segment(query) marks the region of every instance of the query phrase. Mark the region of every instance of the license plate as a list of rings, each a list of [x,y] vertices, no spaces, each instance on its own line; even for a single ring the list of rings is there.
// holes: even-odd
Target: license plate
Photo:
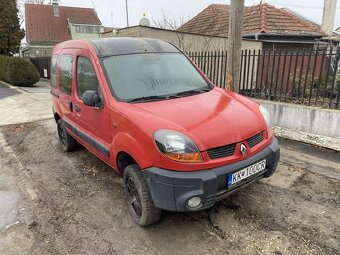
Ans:
[[[229,175],[228,176],[227,182],[229,187],[243,180],[264,170],[265,170],[266,163],[266,159],[249,166],[246,168]]]

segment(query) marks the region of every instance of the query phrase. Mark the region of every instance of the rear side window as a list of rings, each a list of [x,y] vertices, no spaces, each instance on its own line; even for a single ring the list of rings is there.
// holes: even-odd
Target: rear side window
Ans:
[[[63,55],[62,57],[61,55],[60,72],[60,77],[59,81],[60,89],[62,92],[70,95],[71,94],[72,74],[72,55]]]
[[[78,98],[82,98],[83,93],[88,90],[98,91],[98,80],[96,76],[95,71],[92,64],[90,60],[84,57],[79,57],[77,63],[77,88]]]
[[[57,69],[58,59],[58,55],[54,55],[52,58],[51,69],[51,83],[52,87],[57,88]]]

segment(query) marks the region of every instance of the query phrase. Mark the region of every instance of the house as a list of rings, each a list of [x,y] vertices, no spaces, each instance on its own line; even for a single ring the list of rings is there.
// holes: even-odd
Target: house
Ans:
[[[50,57],[54,45],[65,40],[76,39],[91,39],[99,37],[100,33],[105,30],[94,9],[63,6],[59,6],[58,1],[52,1],[52,5],[36,4],[25,4],[25,14],[26,36],[27,46],[21,50],[24,57],[34,58],[39,57]]]
[[[272,5],[265,3],[244,7],[243,39],[249,39],[263,42],[263,49],[305,48],[307,49],[312,47],[316,44],[326,44],[321,40],[325,35],[320,26],[297,14],[287,9],[282,8],[278,8]],[[183,32],[198,33],[211,36],[228,36],[230,10],[230,6],[221,4],[212,4],[205,9],[200,13],[180,27],[179,30]]]

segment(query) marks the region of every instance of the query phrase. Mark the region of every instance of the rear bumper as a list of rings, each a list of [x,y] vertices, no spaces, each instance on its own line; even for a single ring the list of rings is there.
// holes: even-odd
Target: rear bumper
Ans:
[[[154,203],[157,208],[172,211],[198,211],[213,206],[215,202],[223,199],[241,188],[245,187],[251,183],[265,177],[271,176],[274,172],[277,166],[280,156],[280,151],[277,139],[274,136],[272,143],[267,147],[255,155],[245,160],[228,165],[212,169],[193,172],[185,172],[171,171],[154,167],[143,170],[143,173],[150,191]],[[234,187],[230,188],[227,187],[227,175],[245,168],[266,158],[266,170],[260,173],[242,181]],[[194,209],[187,206],[187,201],[194,196],[199,196],[202,200],[201,205]]]

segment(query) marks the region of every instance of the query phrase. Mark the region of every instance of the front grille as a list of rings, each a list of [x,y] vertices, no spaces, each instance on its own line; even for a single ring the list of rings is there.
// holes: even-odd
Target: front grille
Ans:
[[[256,146],[258,144],[263,141],[263,132],[261,132],[257,134],[252,137],[248,138],[247,141],[249,146],[252,147]]]
[[[235,151],[236,144],[229,144],[231,145],[227,145],[210,149],[207,150],[208,155],[210,159],[214,159],[221,158],[233,155]]]
[[[235,144],[231,144],[219,147],[208,149],[207,152],[210,159],[214,159],[221,158],[234,155],[236,146],[236,142]],[[246,140],[250,147],[253,147],[263,141],[263,132],[261,132],[251,137]]]

